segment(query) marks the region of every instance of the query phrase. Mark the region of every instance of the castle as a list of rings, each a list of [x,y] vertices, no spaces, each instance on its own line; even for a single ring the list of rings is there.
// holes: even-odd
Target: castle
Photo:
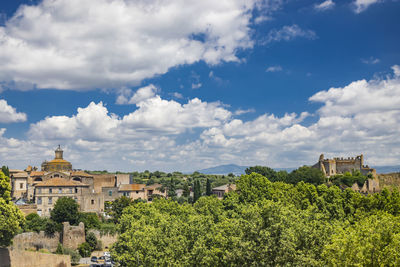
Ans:
[[[332,159],[325,159],[323,154],[321,154],[317,163],[311,167],[321,170],[325,175],[327,177],[333,176],[339,174],[344,174],[347,172],[360,171],[362,175],[369,176],[371,177],[367,180],[364,185],[360,186],[356,183],[352,185],[351,189],[355,191],[367,194],[368,193],[374,193],[380,191],[379,183],[379,179],[378,181],[376,171],[374,168],[370,168],[368,165],[364,165],[364,159],[363,154],[359,155],[355,157],[341,158],[337,157]]]
[[[363,154],[355,157],[341,158],[337,157],[332,159],[325,159],[323,154],[321,154],[317,163],[311,167],[318,168],[328,177],[338,174],[343,174],[347,172],[351,172],[355,170],[358,170],[364,175],[372,174],[373,177],[376,177],[376,170],[372,168],[371,169],[368,165],[364,165],[364,161]]]
[[[61,197],[69,197],[75,199],[79,205],[81,211],[88,212],[103,213],[105,208],[105,201],[113,201],[121,196],[125,196],[134,199],[140,198],[151,202],[155,195],[166,197],[166,191],[160,191],[161,185],[157,184],[152,185],[138,184],[131,184],[131,178],[129,174],[92,174],[79,170],[74,170],[71,163],[63,158],[63,151],[59,145],[55,152],[55,158],[50,161],[44,161],[41,166],[41,171],[37,171],[37,168],[29,166],[24,171],[10,169],[10,174],[12,190],[12,197],[24,212],[29,213],[33,211],[42,216],[49,216],[57,200]],[[35,205],[24,205],[28,202],[33,202]]]

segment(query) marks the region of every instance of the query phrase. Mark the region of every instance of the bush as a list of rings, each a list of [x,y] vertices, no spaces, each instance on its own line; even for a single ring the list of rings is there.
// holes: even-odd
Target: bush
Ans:
[[[49,219],[47,219],[45,223],[44,228],[45,234],[49,236],[53,236],[56,231],[59,231],[58,227],[59,228],[57,223]]]
[[[79,264],[80,259],[81,257],[79,253],[75,250],[74,250],[67,248],[63,248],[64,255],[70,255],[71,257],[71,263],[72,265],[76,265]]]
[[[60,254],[60,255],[64,254],[64,249],[61,243],[59,243],[55,252],[55,254]]]
[[[80,244],[78,247],[79,254],[83,257],[90,257],[92,250],[90,246],[87,242],[83,242],[85,243]]]
[[[100,225],[100,221],[96,213],[79,213],[79,222],[83,222],[86,230],[89,229],[98,229]]]

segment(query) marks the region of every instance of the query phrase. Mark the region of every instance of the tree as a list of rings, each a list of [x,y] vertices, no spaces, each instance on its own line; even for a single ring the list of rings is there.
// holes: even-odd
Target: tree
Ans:
[[[168,197],[171,198],[176,197],[176,191],[175,182],[172,176],[171,176],[168,189]]]
[[[318,169],[307,166],[304,166],[292,171],[288,176],[288,182],[294,184],[298,183],[298,182],[302,181],[316,185],[318,185],[324,183],[326,179],[324,173]]]
[[[79,254],[83,257],[90,257],[92,252],[90,245],[86,242],[83,243],[78,246],[78,248]]]
[[[73,225],[77,224],[78,222],[79,217],[78,206],[77,202],[73,199],[68,197],[62,197],[57,200],[57,201],[54,206],[53,210],[51,212],[51,219],[56,222],[59,223],[68,222]]]
[[[24,223],[24,217],[22,213],[19,209],[15,204],[11,202],[11,188],[10,181],[9,177],[5,175],[1,170],[0,172],[0,246],[7,246],[12,243],[12,239],[18,232],[21,228]]]
[[[254,166],[252,167],[246,168],[245,173],[248,175],[254,172],[255,173],[261,174],[263,176],[267,178],[271,181],[276,181],[277,177],[276,171],[271,168],[264,166]]]
[[[5,176],[10,177],[9,170],[8,166],[2,166],[1,170],[4,174]]]
[[[94,233],[93,232],[89,232],[86,236],[86,241],[89,245],[92,251],[94,251],[96,249],[98,241]]]
[[[112,202],[112,213],[113,219],[115,223],[118,223],[120,217],[121,217],[123,209],[125,208],[132,204],[132,199],[129,198],[125,196],[121,196],[121,197]]]
[[[206,195],[209,196],[212,194],[211,189],[211,183],[209,179],[207,177],[206,184]]]
[[[190,190],[189,185],[186,181],[183,186],[183,191],[182,196],[187,198],[188,197],[190,196]]]
[[[85,226],[85,229],[98,229],[100,226],[100,221],[96,213],[84,213],[80,212],[79,215],[79,222],[83,222]]]
[[[200,182],[197,178],[197,180],[195,180],[194,185],[194,192],[193,203],[195,203],[201,196],[201,191]]]

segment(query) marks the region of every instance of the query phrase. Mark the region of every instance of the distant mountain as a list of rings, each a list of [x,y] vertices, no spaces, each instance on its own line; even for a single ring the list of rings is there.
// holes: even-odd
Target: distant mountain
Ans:
[[[204,174],[211,174],[226,175],[230,173],[232,173],[235,175],[240,175],[245,173],[245,169],[249,167],[247,166],[241,166],[234,164],[229,164],[225,165],[221,165],[209,168],[198,170],[197,171]]]
[[[375,168],[377,173],[379,174],[390,173],[400,172],[400,165],[396,165],[394,166],[372,166],[372,168]]]
[[[241,166],[234,164],[229,164],[225,165],[221,165],[209,168],[198,170],[197,171],[204,174],[211,174],[226,175],[230,173],[232,173],[235,175],[240,175],[245,173],[245,169],[249,167],[250,166]],[[289,172],[290,172],[296,168],[272,168],[276,171],[285,170]]]

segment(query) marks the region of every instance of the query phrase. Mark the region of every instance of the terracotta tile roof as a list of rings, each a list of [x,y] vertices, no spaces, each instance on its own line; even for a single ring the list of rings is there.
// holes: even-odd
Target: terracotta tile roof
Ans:
[[[42,182],[36,184],[36,187],[42,187],[59,186],[90,186],[77,181],[69,180],[62,178],[53,178],[46,181]]]
[[[153,185],[149,185],[145,187],[145,188],[149,190],[153,190],[161,188],[163,186],[160,184],[151,184]]]
[[[144,184],[122,184],[121,186],[120,184],[119,191],[139,191],[143,189],[146,185]]]
[[[83,171],[72,171],[71,174],[71,176],[87,177],[92,177],[94,176]]]
[[[32,171],[30,174],[31,178],[33,176],[42,176],[46,173],[43,171]]]
[[[29,175],[25,172],[19,172],[12,174],[12,177],[15,178],[27,178],[28,176]]]
[[[11,173],[15,173],[24,172],[23,170],[13,169],[9,169],[10,174]]]
[[[221,186],[213,188],[212,189],[212,190],[221,191],[225,191],[227,190],[232,191],[236,190],[236,185],[234,184],[226,184]]]

